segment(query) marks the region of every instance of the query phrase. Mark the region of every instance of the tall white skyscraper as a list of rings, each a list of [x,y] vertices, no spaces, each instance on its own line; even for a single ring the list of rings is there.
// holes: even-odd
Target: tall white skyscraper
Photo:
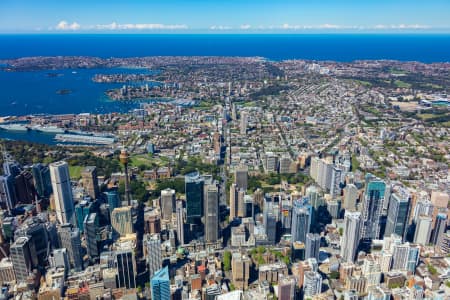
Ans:
[[[74,206],[72,191],[69,172],[68,164],[64,161],[59,161],[49,165],[50,170],[50,174],[53,191],[56,213],[58,221],[62,224],[70,223],[75,225]]]
[[[161,248],[161,243],[159,234],[153,234],[149,235],[145,235],[144,239],[146,247],[146,255],[149,273],[150,278],[162,267]]]
[[[432,218],[427,216],[421,215],[423,216],[419,216],[418,221],[416,227],[414,238],[414,243],[420,244],[422,245],[426,245],[429,243],[431,234],[432,224]]]
[[[360,239],[361,220],[361,216],[360,212],[356,212],[346,211],[344,219],[345,227],[341,245],[341,256],[345,262],[353,262],[355,258]]]
[[[305,299],[313,296],[320,293],[321,292],[322,284],[322,277],[318,272],[310,271],[306,271],[304,275],[304,280],[303,284],[304,288],[304,295]]]
[[[164,220],[166,220],[170,221],[172,217],[172,213],[175,211],[176,201],[176,195],[175,190],[171,189],[167,188],[169,189],[162,190],[160,199],[161,203],[160,204],[162,216]]]
[[[185,243],[184,232],[184,221],[183,202],[180,200],[179,199],[176,203],[176,211],[177,229],[176,227],[177,235],[177,239],[179,244],[182,245]]]
[[[241,135],[245,135],[247,130],[248,117],[248,113],[245,111],[241,111],[240,116],[240,133]]]

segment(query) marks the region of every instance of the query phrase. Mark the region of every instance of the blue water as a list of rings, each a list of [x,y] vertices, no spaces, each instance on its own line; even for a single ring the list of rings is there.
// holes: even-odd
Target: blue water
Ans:
[[[67,70],[49,71],[19,72],[10,72],[0,71],[0,116],[15,115],[23,115],[45,113],[53,114],[76,113],[81,113],[85,112],[94,113],[125,112],[138,106],[137,102],[128,102],[110,101],[104,93],[108,89],[120,87],[124,84],[96,83],[90,79],[97,73],[107,74],[116,73],[146,73],[146,70],[124,69],[81,69],[73,70],[65,69]],[[60,95],[55,92],[62,89],[68,89],[72,91],[70,94]],[[50,73],[59,75],[55,77],[51,77],[47,75]]]
[[[169,56],[173,55],[252,56],[260,56],[274,60],[291,59],[295,58],[302,59],[348,61],[359,59],[393,59],[405,61],[439,62],[450,61],[450,34],[317,34],[277,35],[257,34],[245,35],[229,34],[203,35],[187,34],[119,35],[115,34],[91,35],[72,34],[60,35],[48,34],[46,35],[0,35],[0,58],[11,58],[27,56],[66,55],[80,55],[104,57],[113,57],[150,56],[158,55]]]

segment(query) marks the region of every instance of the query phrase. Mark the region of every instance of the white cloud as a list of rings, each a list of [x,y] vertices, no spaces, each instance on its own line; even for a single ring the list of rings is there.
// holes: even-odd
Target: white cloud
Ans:
[[[183,30],[188,29],[188,26],[184,24],[176,24],[172,25],[153,23],[139,23],[135,24],[131,23],[125,24],[121,24],[113,22],[109,24],[98,24],[90,27],[87,29],[106,30]]]
[[[135,24],[131,23],[125,24],[121,24],[114,22],[107,24],[100,24],[84,26],[80,26],[77,22],[69,23],[63,20],[64,21],[60,21],[54,29],[59,30],[181,30],[188,29],[188,26],[183,24],[168,25],[164,24],[144,23],[139,23]]]
[[[252,28],[252,26],[248,24],[244,24],[240,26],[240,29],[243,30],[247,30]]]
[[[212,25],[214,26],[210,26],[209,29],[212,30],[229,30],[233,29],[233,27],[224,25]]]
[[[81,28],[80,24],[79,24],[76,22],[71,23],[71,24],[64,20],[58,23],[56,27],[57,30],[79,30]]]

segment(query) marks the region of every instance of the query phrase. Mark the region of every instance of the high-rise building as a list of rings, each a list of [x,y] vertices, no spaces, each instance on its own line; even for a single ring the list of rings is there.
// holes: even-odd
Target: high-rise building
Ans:
[[[4,204],[4,206],[6,206],[9,211],[13,210],[16,204],[16,198],[14,181],[14,177],[11,175],[3,175],[5,176],[0,176],[0,202]]]
[[[436,217],[435,226],[433,230],[431,241],[431,243],[439,247],[440,247],[444,233],[446,232],[447,224],[447,215],[443,213],[439,213]]]
[[[61,247],[66,248],[69,255],[69,260],[74,269],[78,271],[82,270],[83,262],[81,252],[81,245],[80,232],[78,228],[74,228],[72,224],[67,223],[62,225],[58,228],[58,232],[60,240]]]
[[[248,116],[248,112],[245,111],[241,111],[240,114],[240,133],[241,135],[245,135],[247,131]]]
[[[15,188],[17,200],[17,204],[30,204],[34,202],[36,194],[36,190],[35,190],[33,178],[32,174],[28,171],[22,171],[19,175],[15,176],[14,182],[15,184]]]
[[[136,275],[137,273],[135,257],[133,248],[122,247],[122,248],[116,250],[115,255],[117,270],[117,280],[119,288],[124,288],[131,289],[136,288]]]
[[[218,191],[218,187],[216,182],[212,182],[204,186],[205,192],[204,190],[205,210],[204,214],[205,218],[205,240],[208,242],[216,242],[219,238],[219,208],[218,204],[219,200]]]
[[[399,189],[399,190],[391,194],[388,212],[386,228],[385,232],[385,236],[389,236],[394,233],[404,238],[405,240],[406,236],[407,228],[410,209],[410,195],[403,189]]]
[[[81,174],[82,182],[84,188],[88,194],[92,199],[98,199],[99,195],[99,190],[97,174],[97,170],[95,166],[87,166],[82,170]]]
[[[380,219],[382,212],[386,185],[385,182],[380,179],[369,173],[365,178],[365,191],[363,199],[362,217],[363,223],[361,229],[361,238],[370,240],[374,239],[378,239],[380,234]]]
[[[277,238],[277,224],[278,220],[277,215],[278,207],[272,202],[270,198],[265,198],[264,201],[263,222],[267,237],[267,240],[272,244],[276,242]]]
[[[17,282],[22,282],[26,281],[26,280],[29,275],[31,271],[33,266],[31,257],[33,254],[30,249],[29,244],[29,239],[26,237],[20,237],[11,245],[10,252],[10,257],[13,264],[14,271]]]
[[[15,237],[28,237],[29,239],[28,243],[34,254],[32,257],[33,265],[42,265],[46,264],[47,260],[47,256],[50,250],[49,237],[45,221],[37,217],[33,217],[31,218],[27,218],[15,231]]]
[[[238,217],[238,213],[239,203],[238,204],[239,198],[238,192],[239,190],[237,184],[233,183],[232,183],[230,187],[230,193],[229,191],[230,197],[230,220],[234,220],[233,219]]]
[[[163,219],[169,221],[171,220],[172,216],[172,214],[175,210],[176,194],[175,190],[171,189],[167,188],[169,189],[162,190],[161,193],[160,201],[161,213]]]
[[[276,172],[278,169],[278,157],[275,153],[271,152],[266,152],[265,155],[265,163],[264,165],[266,174],[267,173]]]
[[[105,194],[107,199],[108,207],[111,216],[112,211],[116,208],[120,207],[121,205],[121,203],[118,192],[117,190],[109,190],[111,191],[107,191],[103,194]]]
[[[341,186],[341,182],[342,172],[339,168],[335,167],[332,167],[331,173],[330,190],[330,194],[332,198],[333,199],[341,195],[341,190],[342,192]]]
[[[432,226],[432,218],[427,216],[419,216],[417,224],[415,231],[414,239],[414,243],[420,244],[422,245],[426,245],[429,243],[430,239],[431,232]]]
[[[84,232],[84,221],[87,216],[91,213],[92,203],[87,200],[82,200],[76,205],[75,206],[75,214],[77,222],[77,227],[81,230],[79,231]]]
[[[278,299],[281,300],[291,300],[295,299],[295,284],[296,282],[294,277],[292,276],[279,276],[281,277],[278,282]]]
[[[221,134],[218,132],[214,132],[213,135],[213,147],[215,154],[220,154],[221,152]]]
[[[52,187],[49,167],[44,165],[40,163],[33,165],[31,170],[33,175],[34,183],[38,197],[44,198],[49,197],[52,192]]]
[[[185,176],[185,183],[186,205],[186,222],[189,224],[200,224],[203,213],[203,202],[204,204],[203,193],[204,179],[200,176],[198,172],[193,172]]]
[[[171,299],[170,288],[170,281],[168,268],[167,266],[157,271],[151,279],[151,290],[152,300],[169,300]]]
[[[161,242],[159,234],[148,234],[144,236],[144,241],[146,249],[146,253],[145,254],[147,262],[149,273],[151,279],[157,271],[161,269],[162,265]]]
[[[306,243],[306,236],[310,231],[311,222],[312,208],[309,204],[305,204],[303,200],[295,200],[293,205],[292,224],[291,232],[292,236],[292,241],[295,242],[301,241],[300,242]]]
[[[305,259],[314,258],[318,261],[319,261],[319,253],[320,249],[321,237],[319,234],[308,233],[307,232],[305,246],[306,244],[305,255]]]
[[[309,297],[313,297],[313,296],[318,294],[321,293],[322,283],[322,277],[318,272],[310,271],[306,271],[304,275],[303,285],[304,289],[304,295],[305,299]]]
[[[125,206],[127,207],[122,207],[116,208],[112,211],[111,218],[111,225],[115,232],[121,236],[125,236],[127,234],[131,234],[133,231],[133,226],[132,217],[131,206]]]
[[[361,216],[360,212],[356,212],[346,211],[345,214],[344,221],[345,227],[341,245],[341,254],[343,261],[348,262],[353,262],[355,258],[357,251],[360,239],[361,222]]]
[[[68,165],[65,161],[59,161],[49,165],[52,186],[54,198],[55,206],[56,213],[58,221],[62,224],[70,223],[75,225],[74,206],[71,184]]]
[[[245,165],[241,165],[237,166],[234,173],[235,177],[234,183],[236,184],[238,188],[244,189],[246,191],[248,187],[248,167]]]
[[[289,154],[286,153],[282,155],[279,161],[279,173],[282,174],[288,174],[293,173],[292,164],[293,162]]]
[[[248,282],[250,275],[250,266],[251,262],[250,258],[238,252],[232,253],[232,278],[233,284],[237,289],[242,290],[246,290],[248,287]]]
[[[54,268],[63,267],[67,275],[70,270],[70,264],[67,249],[63,248],[58,248],[60,249],[55,249],[53,250],[49,259],[50,266]]]
[[[99,227],[98,218],[96,213],[92,213],[85,217],[84,224],[84,229],[85,237],[87,248],[87,252],[91,260],[92,260],[99,256],[99,252],[97,240],[97,231]]]
[[[180,200],[179,199],[176,203],[176,214],[177,226],[176,230],[177,234],[177,239],[179,244],[182,245],[185,243],[184,232],[184,219],[183,202]]]
[[[347,184],[345,188],[344,189],[343,208],[346,210],[355,210],[356,208],[356,204],[358,197],[358,188],[353,184]]]

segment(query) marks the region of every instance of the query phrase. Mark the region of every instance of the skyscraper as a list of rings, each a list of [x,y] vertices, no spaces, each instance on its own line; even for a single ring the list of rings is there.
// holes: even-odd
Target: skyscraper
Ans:
[[[292,237],[292,241],[296,242],[298,241],[306,243],[306,236],[310,231],[311,220],[312,208],[309,204],[305,204],[303,200],[295,200],[294,203],[292,218],[292,226],[291,231]]]
[[[294,277],[292,276],[279,276],[281,277],[278,282],[278,299],[281,300],[291,300],[295,299],[295,284],[296,282]]]
[[[341,185],[340,187],[341,181],[342,172],[339,168],[335,167],[332,167],[331,175],[330,188],[330,194],[332,198],[333,199],[341,195]]]
[[[353,184],[348,184],[344,189],[344,193],[343,208],[346,210],[355,210],[356,208],[356,203],[358,196],[358,188]]]
[[[32,171],[34,182],[34,183],[38,196],[42,198],[45,197],[49,197],[52,192],[52,185],[51,183],[49,167],[39,163],[38,164],[34,164],[32,167]]]
[[[115,254],[117,269],[118,287],[123,288],[131,289],[136,287],[136,276],[137,272],[135,259],[134,252],[134,248],[122,248],[117,250],[116,250]]]
[[[131,210],[131,206],[125,206],[127,207],[122,207],[116,208],[112,211],[111,218],[111,225],[115,232],[121,236],[123,236],[127,234],[131,234],[133,231],[132,215]]]
[[[321,238],[319,234],[308,233],[306,236],[306,242],[305,259],[314,258],[318,261],[319,261],[319,255]]]
[[[36,191],[34,185],[33,178],[32,174],[28,171],[22,171],[19,175],[15,176],[14,183],[15,181],[15,187],[17,200],[18,204],[30,204],[34,202],[36,194]]]
[[[152,300],[169,300],[171,299],[170,288],[170,281],[168,267],[166,266],[166,267],[161,269],[157,271],[151,279],[151,288]]]
[[[403,189],[401,189],[391,194],[388,212],[386,228],[385,232],[385,236],[389,236],[394,233],[406,239],[406,230],[407,228],[410,209],[410,195]]]
[[[234,220],[233,219],[238,217],[238,199],[239,201],[238,192],[238,188],[237,184],[233,183],[232,183],[230,187],[230,193],[229,191],[230,197],[230,220]]]
[[[97,230],[99,225],[98,222],[97,214],[96,213],[92,213],[85,217],[84,224],[84,229],[85,237],[87,248],[87,252],[91,260],[92,260],[99,256],[99,253],[97,239]]]
[[[250,258],[238,252],[232,253],[232,280],[234,285],[237,289],[244,290],[248,289],[248,284],[250,268],[251,261]]]
[[[304,275],[304,279],[303,283],[304,289],[304,295],[305,299],[308,297],[312,297],[317,294],[321,293],[322,283],[322,277],[318,272],[310,271],[306,271]]]
[[[144,236],[144,241],[146,249],[146,257],[149,273],[149,277],[152,278],[157,271],[161,269],[162,265],[161,248],[161,243],[159,234],[148,234]]]
[[[99,195],[99,190],[97,174],[97,170],[95,166],[87,166],[81,171],[82,183],[84,188],[88,194],[92,199],[98,199]]]
[[[29,247],[29,239],[26,237],[19,237],[12,245],[10,249],[10,257],[13,264],[14,271],[16,278],[17,282],[24,282],[29,275],[33,267],[31,257],[32,254]]]
[[[431,232],[432,226],[432,218],[427,216],[421,215],[423,216],[419,216],[417,224],[415,231],[414,239],[414,243],[415,243],[423,245],[427,245],[429,243],[430,239]]]
[[[63,161],[59,161],[49,165],[50,171],[51,180],[55,204],[56,213],[58,221],[62,224],[70,223],[75,224],[74,208],[71,184],[70,179],[68,164]]]
[[[245,165],[240,165],[238,166],[237,166],[234,173],[235,177],[234,183],[239,187],[237,188],[243,188],[241,189],[247,190],[248,186],[248,167]]]
[[[69,255],[69,260],[76,271],[81,271],[83,264],[81,253],[81,245],[80,232],[78,228],[74,228],[72,224],[67,223],[60,226],[58,230],[59,237],[60,239],[60,243],[62,248],[66,248]]]
[[[434,227],[432,236],[431,241],[431,243],[439,247],[440,247],[442,239],[443,236],[446,231],[447,225],[447,215],[443,213],[439,213],[436,217],[435,227]]]
[[[361,222],[361,216],[360,212],[356,212],[346,211],[345,214],[344,221],[345,227],[343,236],[341,244],[341,256],[345,262],[353,262],[355,258],[357,251],[360,239]]]
[[[179,244],[182,245],[185,243],[184,232],[184,221],[183,202],[180,200],[179,199],[176,203],[176,213],[177,227],[176,232],[177,230],[177,239]]]
[[[87,216],[91,213],[91,209],[92,203],[86,200],[82,200],[76,205],[75,206],[75,214],[77,222],[77,225],[81,232],[84,232],[84,221]]]
[[[361,238],[370,240],[379,238],[380,230],[380,220],[384,198],[385,190],[386,186],[385,182],[380,179],[369,173],[365,178],[366,184],[364,196],[363,201],[362,218],[363,222],[361,229]]]
[[[116,208],[120,207],[121,205],[121,204],[117,190],[111,190],[104,193],[106,195],[109,211],[111,216],[112,211]]]
[[[10,212],[15,207],[16,203],[16,198],[14,181],[14,177],[11,175],[3,175],[5,176],[0,176],[0,202],[4,204]]]
[[[248,116],[248,112],[245,111],[241,111],[240,114],[240,133],[241,135],[245,135],[247,131]]]
[[[204,201],[203,196],[203,189],[204,181],[198,172],[193,172],[185,176],[185,183],[186,205],[186,222],[190,224],[200,224],[203,211],[203,205]]]
[[[208,242],[216,242],[219,237],[219,231],[218,233],[219,225],[219,212],[218,201],[219,203],[218,194],[218,188],[217,183],[213,182],[204,186],[205,212],[204,211],[205,221],[205,240]]]
[[[166,220],[170,221],[172,217],[172,214],[175,210],[176,195],[175,190],[167,188],[167,189],[161,191],[160,204],[162,217],[165,221]]]

